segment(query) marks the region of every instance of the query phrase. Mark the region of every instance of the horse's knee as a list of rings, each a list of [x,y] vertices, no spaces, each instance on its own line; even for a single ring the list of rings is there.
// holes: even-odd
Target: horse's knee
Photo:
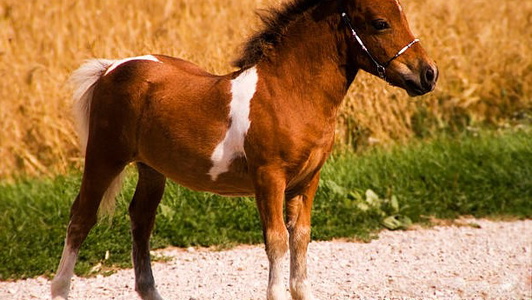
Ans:
[[[290,242],[291,248],[304,246],[305,247],[309,244],[310,240],[310,234],[311,230],[310,226],[296,226],[289,228],[290,238]]]
[[[274,259],[283,257],[289,249],[288,238],[288,233],[285,228],[284,230],[272,231],[266,232],[265,237],[265,241],[266,251],[270,259],[274,258]]]

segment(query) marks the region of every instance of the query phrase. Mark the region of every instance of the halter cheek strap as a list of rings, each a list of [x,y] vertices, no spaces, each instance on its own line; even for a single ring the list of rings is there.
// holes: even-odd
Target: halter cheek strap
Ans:
[[[392,61],[407,51],[411,47],[420,40],[416,38],[411,42],[400,50],[390,59],[384,64],[380,64],[371,54],[367,48],[364,44],[359,36],[354,29],[350,20],[346,13],[342,12],[341,16],[344,21],[349,28],[353,37],[361,47],[363,50],[376,66],[377,72],[379,77],[385,80],[386,79],[385,72],[386,74],[386,69]]]

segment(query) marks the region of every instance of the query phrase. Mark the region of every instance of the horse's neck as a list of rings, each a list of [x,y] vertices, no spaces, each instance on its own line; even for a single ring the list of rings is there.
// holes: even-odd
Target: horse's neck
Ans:
[[[310,105],[320,107],[335,114],[356,74],[356,69],[348,62],[347,49],[342,36],[335,32],[337,27],[331,17],[316,22],[310,16],[294,25],[287,31],[285,39],[278,49],[273,49],[268,58],[259,63],[259,68],[264,70],[281,87],[293,95],[292,100],[302,101],[301,105]]]

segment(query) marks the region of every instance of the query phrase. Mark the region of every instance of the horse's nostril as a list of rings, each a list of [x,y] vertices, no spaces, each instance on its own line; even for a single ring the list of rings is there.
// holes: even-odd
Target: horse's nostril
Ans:
[[[433,82],[435,77],[435,73],[432,67],[429,67],[426,72],[425,77],[428,83],[429,82]]]
[[[422,86],[425,90],[430,91],[433,89],[437,79],[437,70],[433,67],[429,65],[429,67],[428,65],[422,75],[421,82]]]

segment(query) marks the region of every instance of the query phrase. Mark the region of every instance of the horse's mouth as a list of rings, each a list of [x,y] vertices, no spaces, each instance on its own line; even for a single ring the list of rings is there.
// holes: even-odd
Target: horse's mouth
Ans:
[[[405,89],[409,96],[411,97],[415,97],[423,95],[433,90],[433,87],[429,89],[428,88],[424,88],[414,80],[407,79],[406,81],[405,79]]]

